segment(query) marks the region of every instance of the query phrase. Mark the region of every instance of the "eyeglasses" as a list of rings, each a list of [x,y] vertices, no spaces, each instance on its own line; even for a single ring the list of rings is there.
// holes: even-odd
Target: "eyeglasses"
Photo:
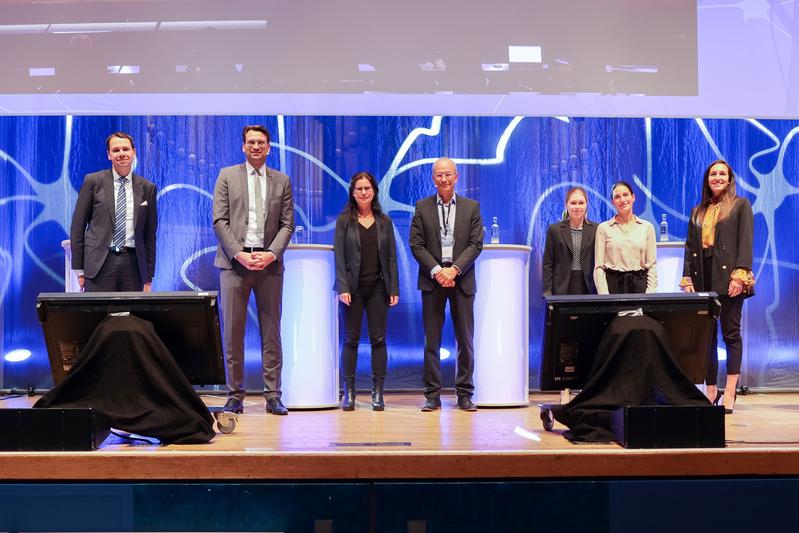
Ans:
[[[354,190],[355,192],[365,194],[372,192],[372,187],[368,186],[366,187],[356,187]]]
[[[456,173],[450,172],[444,172],[440,173],[436,173],[435,176],[438,179],[450,179],[454,177]]]

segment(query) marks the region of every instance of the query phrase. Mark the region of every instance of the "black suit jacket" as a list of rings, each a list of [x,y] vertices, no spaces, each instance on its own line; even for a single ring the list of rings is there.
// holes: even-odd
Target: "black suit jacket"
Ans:
[[[567,293],[571,272],[573,253],[573,247],[570,230],[570,225],[568,219],[549,225],[546,237],[545,246],[542,264],[543,278],[542,290],[544,295],[562,295]],[[581,251],[580,256],[583,276],[590,295],[597,293],[593,277],[594,263],[594,247],[597,224],[586,219],[583,224]]]
[[[70,228],[70,239],[72,254],[72,269],[83,270],[87,278],[94,278],[102,267],[112,242],[115,213],[115,201],[112,169],[109,169],[87,175],[79,192]],[[134,209],[134,234],[136,255],[139,274],[143,283],[151,282],[155,272],[157,216],[157,188],[153,183],[135,173],[131,173]]]
[[[360,233],[357,220],[352,217],[348,209],[337,217],[334,239],[334,250],[336,270],[336,278],[335,289],[337,293],[355,293],[358,288],[361,260]],[[379,260],[382,277],[389,295],[399,296],[399,285],[397,263],[396,245],[393,222],[389,216],[384,214],[375,217]]]
[[[746,198],[737,197],[730,213],[726,218],[716,223],[713,249],[712,253],[711,290],[722,296],[727,296],[731,273],[738,268],[751,270],[753,251],[753,215],[750,203]],[[696,292],[703,290],[706,273],[703,268],[702,227],[694,221],[699,206],[695,206],[691,213],[684,259],[684,276],[691,276]],[[744,296],[748,297],[754,294],[753,285]]]
[[[461,272],[456,281],[456,286],[460,287],[466,295],[473,295],[476,291],[476,284],[474,268],[474,262],[482,251],[483,227],[478,201],[458,195],[456,199],[456,213],[454,225],[454,236],[453,263]],[[419,264],[418,290],[429,291],[439,286],[438,282],[430,276],[430,271],[437,265],[442,264],[439,216],[436,203],[436,194],[417,201],[410,228],[409,243],[412,253]]]

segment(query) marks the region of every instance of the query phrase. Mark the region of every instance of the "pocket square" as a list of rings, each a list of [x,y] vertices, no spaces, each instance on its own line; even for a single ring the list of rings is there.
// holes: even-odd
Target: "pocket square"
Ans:
[[[140,206],[146,206],[148,205],[148,201],[145,200],[145,201],[140,204]]]

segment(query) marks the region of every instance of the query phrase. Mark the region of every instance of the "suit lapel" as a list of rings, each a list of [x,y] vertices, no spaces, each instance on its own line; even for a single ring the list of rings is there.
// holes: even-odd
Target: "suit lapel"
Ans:
[[[378,252],[381,250],[382,244],[383,226],[381,219],[377,216],[375,216],[375,222],[377,242]]]
[[[567,247],[572,254],[574,253],[573,246],[569,224],[568,222],[560,222],[560,229],[561,235]]]
[[[143,185],[141,180],[139,176],[131,173],[132,186],[133,194],[133,221],[134,233],[136,227],[138,216],[138,208],[142,202],[142,191]]]
[[[439,251],[441,248],[441,222],[439,218],[437,201],[437,197],[434,195],[431,199],[431,204],[429,210],[430,215],[432,221],[435,228],[435,231],[434,231],[438,245]]]
[[[248,217],[249,209],[248,175],[247,177],[246,163],[239,166],[238,175],[236,180],[238,189],[238,193],[241,198],[241,200],[243,207],[243,212],[246,218]]]
[[[114,192],[113,173],[110,169],[105,172],[102,181],[103,193],[106,198],[108,198],[107,205],[110,222],[110,226],[113,232],[115,221],[115,208],[116,198]]]

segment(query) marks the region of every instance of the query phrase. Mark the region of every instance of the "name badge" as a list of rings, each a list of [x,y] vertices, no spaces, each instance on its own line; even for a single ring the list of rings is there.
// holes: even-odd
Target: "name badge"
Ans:
[[[453,254],[454,240],[452,234],[451,234],[441,236],[442,250],[442,263],[452,263],[453,259]]]

